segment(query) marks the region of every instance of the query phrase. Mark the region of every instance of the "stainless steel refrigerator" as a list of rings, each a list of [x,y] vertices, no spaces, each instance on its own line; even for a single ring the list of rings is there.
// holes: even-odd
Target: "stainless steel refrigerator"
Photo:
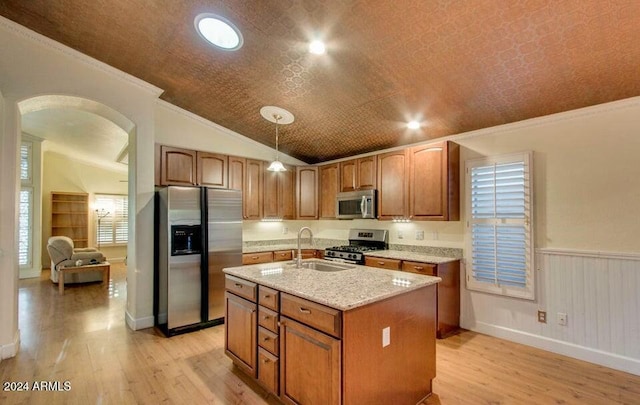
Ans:
[[[240,191],[230,190],[171,186],[158,189],[156,194],[155,253],[154,313],[157,326],[168,336],[219,324],[224,321],[224,275],[221,268],[242,265],[242,195]]]

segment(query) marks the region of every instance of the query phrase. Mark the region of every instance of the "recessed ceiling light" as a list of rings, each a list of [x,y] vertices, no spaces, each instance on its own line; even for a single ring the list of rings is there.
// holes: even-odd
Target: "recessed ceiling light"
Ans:
[[[421,125],[420,124],[419,122],[414,120],[407,123],[407,128],[414,130],[419,129]]]
[[[325,44],[321,41],[317,40],[313,40],[309,45],[309,50],[311,53],[320,55],[325,53]]]
[[[243,38],[240,32],[236,26],[228,20],[215,14],[205,13],[197,16],[195,20],[195,27],[200,36],[215,46],[224,50],[237,50],[243,45]]]

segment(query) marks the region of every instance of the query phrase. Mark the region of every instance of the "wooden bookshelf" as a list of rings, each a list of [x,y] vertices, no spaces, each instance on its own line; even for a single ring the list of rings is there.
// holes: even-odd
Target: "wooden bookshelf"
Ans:
[[[66,236],[72,239],[76,248],[84,248],[89,246],[88,229],[88,193],[52,192],[51,195],[52,208],[51,212],[52,218],[52,236]]]

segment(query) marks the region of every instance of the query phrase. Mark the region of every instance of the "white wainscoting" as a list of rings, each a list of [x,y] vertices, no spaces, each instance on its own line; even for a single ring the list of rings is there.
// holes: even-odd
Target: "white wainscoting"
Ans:
[[[536,256],[536,301],[527,301],[462,290],[462,304],[461,325],[465,328],[577,358],[635,374],[640,376],[640,255],[558,249],[538,249]],[[547,323],[538,323],[536,316],[538,308],[547,312]],[[557,313],[567,313],[567,326],[558,325]]]

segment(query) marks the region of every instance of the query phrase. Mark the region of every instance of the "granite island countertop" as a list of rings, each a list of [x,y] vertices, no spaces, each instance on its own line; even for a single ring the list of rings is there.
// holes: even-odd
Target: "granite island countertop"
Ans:
[[[333,272],[324,272],[304,268],[299,270],[290,262],[276,262],[234,267],[222,269],[225,273],[231,275],[294,295],[340,310],[345,311],[362,306],[440,282],[441,278],[404,272],[354,265],[352,269]],[[308,259],[304,262],[319,259]],[[326,263],[336,264],[334,261]]]
[[[419,262],[423,263],[440,264],[447,263],[459,260],[459,258],[431,255],[423,253],[403,250],[377,250],[363,253],[367,256],[385,258]]]

